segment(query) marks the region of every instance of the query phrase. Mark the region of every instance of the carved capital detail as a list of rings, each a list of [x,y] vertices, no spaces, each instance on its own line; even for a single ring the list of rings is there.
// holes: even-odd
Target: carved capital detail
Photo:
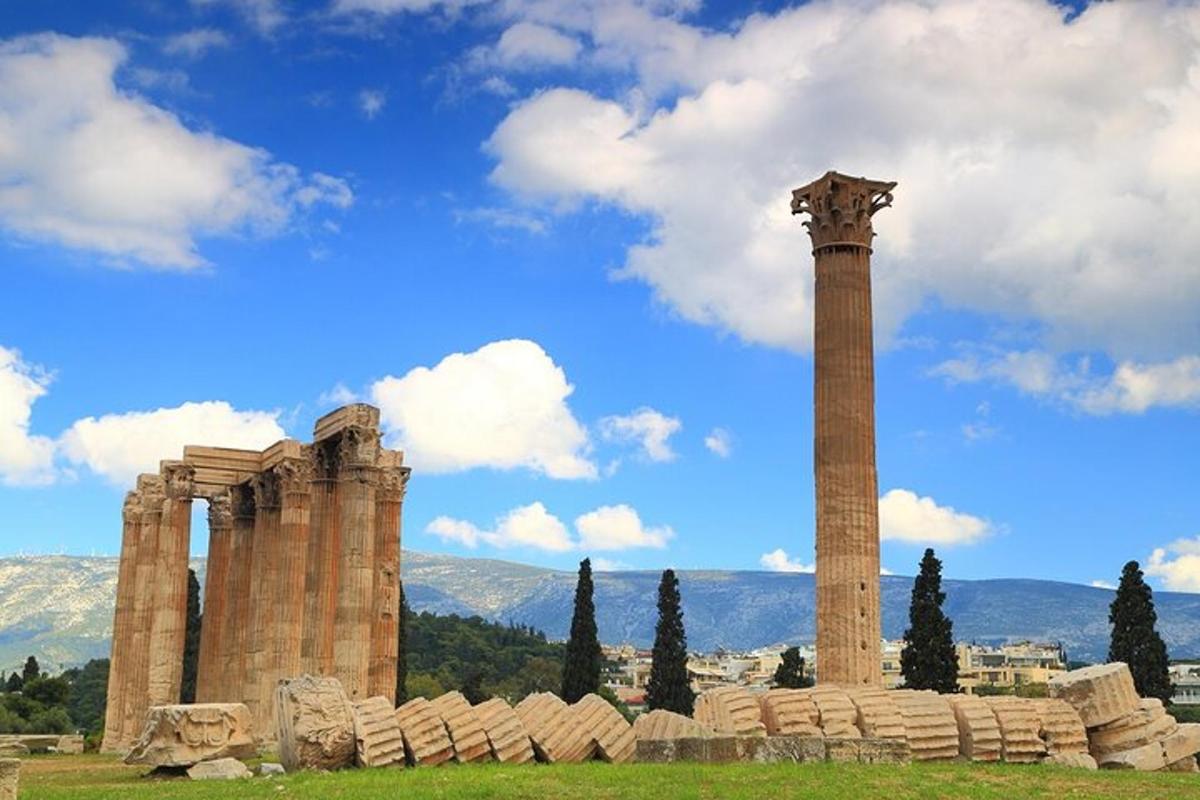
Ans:
[[[195,468],[190,465],[178,462],[164,464],[161,469],[165,485],[166,496],[173,500],[191,500],[194,490]]]
[[[826,247],[838,246],[870,248],[873,236],[871,218],[878,210],[891,205],[895,183],[856,178],[831,171],[812,183],[793,191],[791,206],[793,214],[809,214],[811,219],[804,222],[812,240],[814,252]]]
[[[286,458],[273,468],[280,490],[284,494],[306,493],[311,490],[311,483],[314,473],[314,461],[308,447],[304,447],[301,458]]]
[[[380,447],[380,434],[378,430],[370,427],[354,425],[347,427],[341,434],[339,449],[339,455],[343,468],[348,467],[374,466],[378,459]]]
[[[233,512],[235,517],[252,519],[255,515],[255,501],[254,492],[248,484],[240,484],[231,488],[230,493],[231,493]]]
[[[258,509],[278,508],[281,504],[280,480],[277,472],[273,469],[268,471],[255,474],[249,481],[250,486],[253,491],[255,504]]]
[[[310,453],[313,479],[318,480],[336,480],[341,463],[340,456],[340,450],[337,439],[332,439],[314,443],[311,447]]]
[[[231,527],[233,519],[233,493],[231,489],[215,494],[209,498],[208,519],[210,530],[225,529]]]
[[[140,518],[142,511],[142,497],[139,491],[134,490],[127,492],[125,497],[122,510],[123,521],[128,522],[135,521]]]
[[[143,515],[150,514],[156,515],[160,513],[166,497],[166,484],[162,476],[152,475],[143,475],[138,478],[138,491],[141,496],[141,508]]]
[[[379,491],[384,494],[385,499],[401,502],[404,497],[408,480],[412,470],[407,467],[385,467],[380,470],[380,478]]]

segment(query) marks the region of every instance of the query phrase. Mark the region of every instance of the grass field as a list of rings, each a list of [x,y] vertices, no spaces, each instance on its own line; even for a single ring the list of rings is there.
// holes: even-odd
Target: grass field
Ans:
[[[1200,775],[1078,771],[1044,766],[966,765],[865,766],[856,764],[766,765],[635,764],[615,766],[601,763],[549,766],[448,765],[440,768],[355,770],[329,774],[304,774],[230,782],[147,778],[144,769],[126,767],[110,757],[92,755],[31,757],[22,764],[20,800],[135,800],[263,798],[350,800],[452,798],[624,799],[667,800],[698,798],[717,800],[776,800],[780,798],[828,798],[832,800],[983,798],[998,800],[1100,798],[1135,800],[1200,799]]]

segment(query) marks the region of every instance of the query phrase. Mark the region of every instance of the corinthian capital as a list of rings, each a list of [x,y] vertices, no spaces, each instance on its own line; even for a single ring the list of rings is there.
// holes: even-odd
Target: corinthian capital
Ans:
[[[270,470],[255,474],[248,482],[253,491],[255,505],[257,509],[276,508],[281,505],[280,482],[278,475],[274,470]]]
[[[380,479],[379,490],[389,498],[398,502],[403,500],[407,483],[412,469],[405,467],[388,466],[380,469]]]
[[[233,516],[233,504],[232,491],[228,489],[213,495],[209,498],[208,515],[210,530],[223,529],[229,528],[232,524]]]
[[[342,433],[340,445],[340,460],[343,467],[374,466],[378,458],[380,446],[380,434],[377,429],[365,426],[353,425],[347,427]]]
[[[195,469],[190,465],[180,462],[166,462],[161,466],[161,471],[165,484],[165,491],[168,498],[191,500],[194,488]]]
[[[302,456],[298,458],[286,458],[281,461],[273,469],[283,494],[301,493],[310,491],[314,470],[313,456],[310,447],[306,446],[302,449]]]
[[[140,518],[142,510],[142,498],[141,493],[135,490],[127,493],[123,505],[122,513],[124,521],[135,521]]]
[[[855,178],[831,171],[815,181],[793,191],[791,206],[793,214],[807,213],[812,217],[804,223],[808,229],[815,252],[826,247],[841,246],[870,248],[873,235],[871,219],[874,213],[892,203],[892,191],[897,183]]]

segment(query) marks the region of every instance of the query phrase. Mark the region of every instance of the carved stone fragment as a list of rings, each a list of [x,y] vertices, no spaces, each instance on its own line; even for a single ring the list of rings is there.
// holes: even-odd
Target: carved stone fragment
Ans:
[[[402,732],[396,718],[393,702],[384,697],[375,697],[352,704],[356,745],[356,763],[362,767],[381,767],[405,764],[405,754]]]
[[[495,760],[504,763],[522,764],[534,760],[534,753],[530,739],[519,719],[511,707],[501,698],[492,698],[474,707],[475,713],[485,731]]]
[[[629,723],[608,701],[596,694],[588,694],[571,706],[571,710],[580,729],[591,739],[598,757],[602,760],[613,763],[624,763],[633,759],[636,747],[636,737]]]
[[[335,770],[352,765],[356,754],[356,745],[353,709],[339,681],[333,678],[319,678],[307,676],[279,683],[275,696],[276,735],[280,751],[280,759],[288,772],[303,769]]]
[[[1039,735],[1045,741],[1047,753],[1052,756],[1072,753],[1085,754],[1089,752],[1087,732],[1078,714],[1071,705],[1058,698],[1034,699],[1033,704],[1040,722]]]
[[[658,709],[636,716],[632,727],[637,740],[657,740],[687,738],[701,738],[712,735],[711,731],[692,718],[663,709]]]
[[[576,723],[574,714],[566,703],[554,694],[544,692],[532,694],[523,699],[514,709],[524,728],[530,737],[538,760],[550,763],[572,763],[590,759],[594,751],[594,742]]]
[[[734,686],[721,686],[701,693],[695,700],[693,716],[696,721],[718,734],[749,735],[766,735],[766,729],[763,723],[758,703],[750,693],[742,688]]]
[[[1006,696],[985,698],[995,716],[999,725],[1002,739],[1002,758],[1007,763],[1038,763],[1046,754],[1046,744],[1039,735],[1040,723],[1037,710],[1032,701],[1028,699]]]
[[[402,732],[408,763],[413,766],[434,766],[448,761],[454,757],[455,753],[451,738],[441,717],[429,701],[422,697],[417,697],[400,706],[395,712],[396,719]]]
[[[818,736],[823,735],[818,723],[819,714],[810,693],[797,689],[772,689],[758,696],[761,718],[768,736]]]
[[[948,700],[953,708],[959,731],[959,741],[960,755],[972,761],[993,762],[1001,760],[1002,738],[998,722],[990,707],[982,698],[972,695],[950,695]]]
[[[818,724],[826,737],[844,739],[862,737],[857,724],[858,713],[857,709],[844,690],[831,686],[820,686],[813,689],[802,690],[810,695],[818,711]]]
[[[463,763],[491,760],[491,747],[485,731],[470,704],[460,692],[454,691],[444,694],[432,700],[431,704],[442,720],[452,741],[456,761]]]
[[[905,726],[894,697],[889,691],[879,687],[847,689],[847,694],[857,710],[856,724],[864,738],[906,740]]]
[[[155,767],[185,767],[203,761],[227,757],[244,759],[257,753],[252,724],[247,707],[238,703],[224,704],[204,704],[156,706],[149,710],[143,732],[125,759],[127,764],[140,764]]]
[[[1084,725],[1089,729],[1112,722],[1133,713],[1139,706],[1139,700],[1128,666],[1120,661],[1083,668],[1055,676],[1048,681],[1048,693],[1050,697],[1065,700],[1078,712]]]
[[[903,720],[911,756],[914,761],[945,761],[957,759],[959,753],[959,730],[954,711],[945,697],[929,691],[893,690]]]

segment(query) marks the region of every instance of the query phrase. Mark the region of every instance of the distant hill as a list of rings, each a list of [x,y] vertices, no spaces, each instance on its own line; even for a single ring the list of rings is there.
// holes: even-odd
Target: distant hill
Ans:
[[[117,570],[116,558],[44,557],[0,558],[0,670],[12,671],[31,653],[48,668],[71,666],[108,653]],[[1063,642],[1074,660],[1102,660],[1108,644],[1107,611],[1113,592],[1080,585],[1040,580],[998,579],[974,581],[947,580],[947,612],[954,621],[956,639],[986,642],[1032,639]],[[568,630],[575,574],[497,560],[462,558],[405,551],[402,569],[407,597],[414,610],[471,615],[534,626],[553,638],[565,638]],[[815,636],[813,575],[754,571],[686,570],[679,572],[689,644],[695,650],[744,649],[785,642],[811,641]],[[599,572],[595,575],[597,619],[603,642],[647,645],[652,641],[658,571]],[[1160,629],[1174,658],[1200,658],[1200,594],[1156,592]],[[881,579],[884,636],[899,639],[905,625],[912,578],[886,575]],[[203,579],[203,560],[193,564]]]

